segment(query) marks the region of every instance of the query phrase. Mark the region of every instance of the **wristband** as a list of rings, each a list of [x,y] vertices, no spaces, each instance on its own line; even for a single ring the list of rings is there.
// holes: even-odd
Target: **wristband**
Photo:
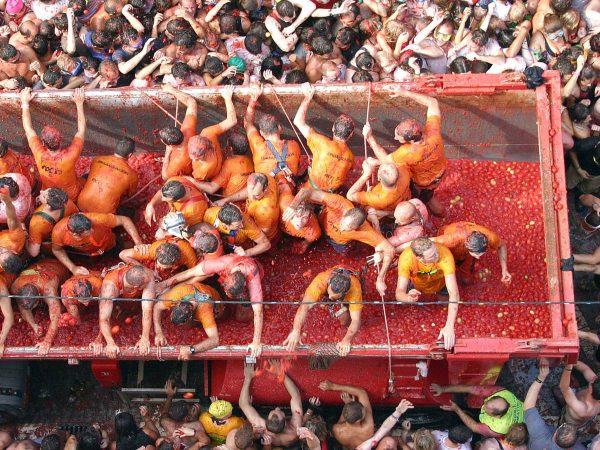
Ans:
[[[564,370],[567,371],[572,371],[572,368],[569,368],[565,367]]]
[[[538,383],[543,384],[544,381],[539,379],[539,377],[536,377],[536,379],[534,381]]]
[[[401,417],[401,416],[402,415],[396,416],[394,412],[391,416],[397,421],[399,421]]]

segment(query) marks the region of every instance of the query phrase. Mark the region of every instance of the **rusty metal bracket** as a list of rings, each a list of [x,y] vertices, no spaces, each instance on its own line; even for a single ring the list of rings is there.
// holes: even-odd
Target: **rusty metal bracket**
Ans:
[[[546,341],[541,339],[533,338],[534,339],[521,340],[517,341],[517,348],[522,349],[539,350],[547,346],[547,345]]]

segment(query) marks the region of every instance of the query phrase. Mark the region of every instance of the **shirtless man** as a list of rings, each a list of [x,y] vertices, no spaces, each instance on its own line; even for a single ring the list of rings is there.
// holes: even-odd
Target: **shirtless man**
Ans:
[[[176,284],[185,282],[192,279],[200,281],[216,274],[220,276],[219,281],[228,297],[233,300],[248,300],[253,312],[254,330],[253,339],[248,348],[254,357],[259,356],[262,350],[261,340],[263,324],[263,305],[259,302],[263,302],[262,283],[261,285],[262,272],[256,261],[250,257],[237,255],[225,255],[220,257],[204,261],[193,268],[178,274],[158,284],[157,290],[160,291]],[[236,312],[238,321],[243,312],[242,307],[246,305],[239,305]]]
[[[199,403],[194,403],[190,404],[184,401],[172,402],[178,390],[171,379],[168,379],[165,385],[166,400],[161,409],[160,424],[168,437],[174,437],[180,427],[190,428],[195,432],[197,439],[192,440],[185,436],[180,438],[184,444],[188,444],[193,445],[196,441],[201,441],[201,445],[209,445],[210,441],[198,419],[200,414],[200,407]]]
[[[32,63],[37,62],[39,63],[34,51],[28,47],[21,47],[18,49],[9,43],[4,45],[0,46],[0,80],[12,79],[18,77],[23,77],[29,85],[33,84],[36,73],[31,67]]]
[[[123,264],[109,271],[104,278],[101,289],[99,308],[99,321],[101,335],[90,345],[93,350],[95,356],[101,355],[103,350],[101,338],[104,337],[106,344],[104,351],[105,355],[110,358],[115,358],[120,354],[120,349],[116,344],[112,335],[110,321],[113,308],[113,298],[143,299],[149,301],[141,301],[142,317],[142,333],[139,341],[135,346],[141,356],[149,355],[150,346],[150,334],[152,326],[152,318],[153,300],[155,296],[155,286],[154,275],[152,271],[140,265],[131,265]]]
[[[561,417],[561,423],[567,423],[575,425],[579,428],[593,421],[596,416],[600,413],[600,379],[585,363],[579,362],[575,365],[569,364],[565,366],[559,384],[560,390],[564,398],[566,404]],[[570,384],[571,372],[574,368],[581,372],[588,383],[588,386],[576,392],[570,388]]]
[[[287,222],[293,218],[299,205],[307,201],[324,206],[323,210],[320,215],[320,220],[324,231],[329,238],[329,242],[338,253],[345,253],[352,241],[357,240],[373,247],[376,253],[381,253],[382,266],[376,281],[377,290],[381,295],[385,295],[386,287],[385,278],[394,255],[394,248],[381,233],[375,230],[366,221],[366,213],[361,209],[356,207],[347,199],[339,195],[325,192],[319,189],[307,188],[302,188],[283,214],[282,219]]]
[[[413,100],[419,104],[427,107],[427,120],[424,131],[419,123],[412,119],[405,119],[395,128],[395,138],[401,145],[393,152],[389,154],[374,138],[370,125],[366,124],[363,129],[363,133],[378,159],[383,163],[394,163],[398,165],[405,165],[409,168],[414,186],[418,190],[420,199],[425,202],[434,214],[440,215],[444,213],[444,208],[434,196],[434,191],[439,185],[445,173],[447,164],[441,132],[441,114],[438,101],[432,97],[398,88],[392,98],[399,96],[405,98]]]
[[[103,5],[89,21],[88,29],[95,31],[100,31],[104,30],[106,21],[111,17],[115,17],[121,13],[127,1],[119,0],[106,0]]]
[[[42,189],[56,187],[65,191],[71,200],[75,201],[81,189],[81,183],[76,174],[76,164],[83,149],[86,127],[84,107],[85,94],[82,88],[74,90],[73,99],[77,109],[77,131],[71,143],[68,147],[60,149],[61,135],[57,129],[49,126],[44,127],[39,137],[33,128],[29,104],[35,95],[28,87],[21,92],[21,99],[23,127],[39,173],[42,184]]]
[[[175,33],[173,37],[173,43],[171,44],[164,50],[165,56],[172,58],[175,61],[181,61],[186,63],[192,70],[196,71],[202,67],[208,53],[207,49],[202,43],[198,41],[198,35],[191,29],[185,29]]]
[[[374,423],[371,404],[366,390],[353,386],[336,384],[330,381],[324,381],[320,383],[319,388],[324,391],[337,391],[342,392],[342,398],[345,404],[338,422],[334,425],[332,430],[334,438],[345,448],[355,448],[374,435]]]
[[[76,265],[67,254],[65,247],[73,251],[90,256],[99,256],[114,248],[118,241],[113,230],[117,227],[122,227],[133,241],[134,245],[140,245],[142,241],[133,221],[128,217],[111,214],[91,213],[75,213],[57,223],[52,230],[52,254],[61,262],[75,275],[86,275],[90,273],[85,267]]]
[[[49,247],[51,243],[51,236],[54,226],[61,220],[79,211],[76,205],[68,197],[64,190],[57,188],[50,188],[45,190],[40,191],[39,199],[41,204],[34,212],[31,217],[28,229],[28,239],[26,245],[26,249],[30,256],[35,257],[39,255],[42,245],[45,244]]]
[[[331,40],[322,36],[318,36],[312,39],[311,44],[313,51],[313,56],[308,61],[306,65],[305,71],[311,84],[321,80],[324,73],[323,66],[325,62],[331,62],[337,65],[342,63],[343,59],[340,51]]]
[[[360,279],[355,273],[341,266],[335,266],[318,274],[312,281],[306,290],[301,304],[296,314],[292,330],[282,345],[287,346],[287,351],[294,351],[301,342],[301,330],[309,311],[323,298],[327,301],[336,301],[342,304],[335,312],[335,305],[328,305],[330,313],[333,317],[337,318],[342,325],[348,327],[346,334],[336,347],[340,356],[345,357],[350,352],[352,340],[360,328],[362,306],[362,291]],[[344,302],[348,304],[348,307],[344,306]]]
[[[156,303],[153,310],[153,318],[155,333],[155,343],[159,360],[162,346],[168,345],[162,330],[161,317],[163,311],[170,311],[171,322],[176,325],[184,325],[192,319],[196,322],[200,322],[207,336],[205,340],[193,345],[180,345],[179,350],[179,360],[189,360],[193,354],[205,352],[218,346],[219,342],[218,330],[215,320],[214,302],[221,300],[217,291],[211,287],[198,282],[193,283],[183,283],[173,287],[158,298],[162,301]]]
[[[192,171],[192,163],[187,150],[187,145],[190,138],[196,134],[197,120],[197,102],[193,97],[178,90],[169,84],[164,84],[162,88],[164,92],[171,94],[179,101],[186,106],[186,113],[180,129],[173,126],[166,126],[159,131],[159,137],[166,148],[161,172],[163,180],[180,175],[191,175]]]
[[[255,377],[256,373],[254,364],[245,364],[244,369],[244,381],[239,398],[239,404],[240,408],[254,429],[264,436],[265,434],[269,436],[272,445],[276,447],[289,447],[298,441],[298,429],[302,424],[303,411],[301,395],[299,389],[287,374],[284,375],[284,385],[291,398],[290,402],[291,418],[287,418],[284,412],[278,407],[269,412],[266,421],[252,405],[250,390],[252,379]]]
[[[280,177],[289,178],[299,175],[300,148],[297,142],[293,140],[284,140],[281,136],[282,128],[273,115],[265,114],[260,118],[257,129],[254,123],[256,104],[263,91],[262,85],[254,84],[251,87],[251,95],[244,121],[244,125],[252,153],[254,166],[254,171],[260,173],[274,177],[278,180]]]
[[[44,259],[31,265],[18,276],[11,286],[11,293],[16,296],[17,303],[23,319],[29,324],[37,336],[41,336],[41,328],[35,321],[32,311],[42,300],[48,306],[50,321],[47,331],[42,341],[36,344],[38,348],[38,355],[43,356],[47,355],[58,330],[60,314],[60,302],[57,298],[61,284],[68,278],[68,269],[57,260],[53,259]],[[49,296],[46,298],[30,298],[38,296]]]
[[[306,123],[306,117],[310,103],[315,92],[315,88],[309,83],[303,83],[301,88],[305,97],[298,110],[294,119],[294,124],[307,140],[307,144],[312,153],[313,160],[309,172],[309,179],[305,185],[328,192],[335,192],[342,187],[354,162],[354,156],[347,143],[354,131],[354,122],[352,118],[344,114],[340,115],[333,124],[333,140],[318,133]]]
[[[133,195],[136,191],[138,184],[138,176],[136,171],[132,169],[128,162],[128,158],[135,150],[135,142],[129,138],[122,138],[117,144],[113,155],[106,155],[93,157],[86,182],[77,199],[77,204],[82,212],[108,213],[115,214],[124,197]]]
[[[363,173],[351,187],[346,196],[352,203],[363,205],[367,207],[368,219],[376,230],[380,231],[379,219],[388,216],[400,202],[410,199],[410,172],[404,167],[389,163],[380,164],[382,163],[375,158],[369,157],[362,164]],[[376,167],[379,167],[377,174],[378,184],[374,186],[371,190],[363,190],[369,182]]]

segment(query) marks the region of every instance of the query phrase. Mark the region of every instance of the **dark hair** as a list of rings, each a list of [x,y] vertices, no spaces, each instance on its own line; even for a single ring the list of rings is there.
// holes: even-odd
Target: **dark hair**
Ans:
[[[171,73],[173,77],[180,79],[182,79],[186,77],[191,73],[191,69],[188,64],[185,63],[181,61],[176,61],[173,65],[171,69]]]
[[[374,59],[368,51],[364,51],[359,54],[356,58],[356,66],[360,69],[368,70],[372,69],[375,63]]]
[[[40,23],[39,28],[39,35],[41,35],[45,37],[53,39],[55,36],[55,27],[52,21],[49,20],[45,20]]]
[[[487,236],[483,233],[476,231],[474,231],[467,237],[465,245],[466,249],[475,253],[482,253],[486,251],[488,246],[488,241]]]
[[[331,23],[328,18],[320,18],[314,21],[313,26],[314,30],[320,35],[331,41],[332,37]]]
[[[571,8],[571,0],[551,0],[550,3],[553,10],[559,15],[564,13]]]
[[[299,42],[306,44],[307,44],[312,47],[312,43],[313,39],[319,35],[316,30],[312,27],[307,27],[302,29],[299,35]]]
[[[10,177],[6,176],[2,177],[0,177],[0,188],[4,187],[8,187],[10,197],[15,199],[18,195],[20,190],[18,185],[14,179]]]
[[[59,68],[56,66],[51,66],[46,69],[43,75],[42,79],[45,84],[49,86],[56,87],[62,80],[62,75]]]
[[[219,17],[219,22],[221,33],[228,34],[239,33],[241,26],[240,19],[232,14],[224,14]]]
[[[139,39],[140,35],[138,31],[131,27],[125,27],[121,33],[122,41],[125,44],[129,44],[133,41]]]
[[[77,446],[77,450],[101,450],[101,438],[100,434],[96,429],[92,428],[88,428],[81,432],[78,441]]]
[[[459,56],[452,61],[449,66],[450,72],[454,74],[460,74],[467,73],[471,71],[471,62],[467,58],[463,56]]]
[[[0,139],[0,157],[4,157],[8,151],[9,147],[7,142],[3,139]]]
[[[5,61],[7,61],[13,58],[17,55],[17,50],[13,45],[9,44],[5,44],[5,45],[0,46],[0,58]]]
[[[269,56],[263,60],[261,64],[261,76],[264,76],[264,72],[270,69],[274,77],[280,80],[283,75],[283,64],[281,58],[277,56]],[[281,1],[287,1],[283,0]]]
[[[162,187],[161,192],[163,196],[173,201],[177,201],[185,196],[186,192],[185,186],[181,182],[174,180],[170,180]]]
[[[68,5],[68,7],[73,8],[73,11],[76,17],[79,17],[83,15],[86,4],[86,0],[69,0]]]
[[[596,376],[596,378],[592,383],[591,385],[592,389],[592,397],[596,400],[600,400],[600,378]]]
[[[256,0],[239,0],[239,6],[244,10],[249,13],[251,13],[255,11],[259,8],[258,1]]]
[[[529,436],[527,427],[525,423],[514,423],[509,429],[507,433],[505,438],[508,443],[514,446],[519,446],[524,445],[527,443]]]
[[[144,267],[138,265],[134,265],[127,270],[124,277],[127,282],[133,286],[137,287],[141,287],[143,285],[146,278],[146,271]]]
[[[243,220],[243,216],[241,212],[238,207],[231,203],[228,203],[220,208],[218,215],[218,219],[225,224],[230,225],[234,222],[239,222]]]
[[[600,34],[594,34],[590,39],[589,41],[591,50],[595,52],[599,52],[600,50]]]
[[[75,296],[80,297],[91,297],[93,292],[92,291],[92,286],[89,280],[84,279],[80,279],[75,282],[73,290]]]
[[[174,450],[174,444],[170,441],[166,439],[163,439],[159,445],[158,444],[157,450]],[[185,404],[185,402],[177,402],[173,404],[173,406],[183,404]]]
[[[342,273],[336,272],[334,271],[329,281],[329,285],[335,294],[346,294],[350,290],[351,286],[351,279],[349,275]]]
[[[480,60],[473,60],[471,64],[471,72],[476,74],[479,73],[487,73],[491,66],[492,65],[488,63]]]
[[[57,30],[62,31],[66,31],[68,28],[68,21],[67,17],[65,13],[57,13],[51,20]]]
[[[178,262],[181,257],[181,252],[179,248],[176,244],[166,242],[159,245],[156,251],[156,261],[162,265],[171,266]]]
[[[274,115],[269,114],[265,114],[259,118],[258,123],[260,131],[267,134],[274,134],[279,132],[279,125],[277,120]]]
[[[192,318],[194,310],[194,305],[189,301],[179,301],[171,310],[171,322],[176,325],[180,325],[186,323]]]
[[[229,296],[232,296],[236,298],[242,295],[246,286],[246,279],[243,273],[239,271],[234,272],[229,274],[226,279],[225,282],[227,285],[225,288]]]
[[[111,34],[107,31],[98,31],[92,32],[91,39],[92,45],[97,48],[104,49],[109,49],[112,44],[113,38]]]
[[[173,40],[173,44],[177,46],[182,46],[189,49],[194,47],[197,40],[197,36],[193,30],[189,29],[186,29],[178,31],[174,34]]]
[[[285,428],[286,422],[285,418],[282,419],[281,417],[277,416],[273,416],[266,419],[266,429],[272,433],[276,433],[277,434],[282,433]]]
[[[596,78],[596,74],[594,69],[592,65],[586,64],[583,68],[580,74],[580,79],[591,80]]]
[[[65,206],[68,200],[68,196],[67,196],[66,192],[59,188],[49,188],[47,191],[46,200],[47,204],[53,211],[61,209]]]
[[[352,76],[351,81],[355,83],[368,82],[372,82],[373,78],[371,74],[366,70],[360,70],[355,72]]]
[[[244,39],[244,44],[247,51],[253,55],[257,55],[261,54],[263,41],[262,37],[256,34],[248,34]]]
[[[572,106],[567,108],[568,115],[572,121],[577,122],[583,121],[585,119],[591,114],[591,109],[587,106],[582,103],[577,103]]]
[[[419,257],[423,256],[424,252],[430,248],[434,245],[433,241],[426,237],[421,237],[412,241],[410,247],[414,254]]]
[[[238,428],[235,434],[234,438],[234,442],[237,449],[243,450],[251,446],[254,440],[254,435],[252,427],[250,423],[246,422],[242,427]]]
[[[117,142],[114,153],[122,157],[126,158],[135,151],[135,142],[131,138],[125,137]]]
[[[278,2],[277,2],[275,7],[277,14],[281,17],[293,17],[295,14],[295,8],[293,4],[289,1],[287,0],[282,0]]]
[[[479,46],[485,46],[487,43],[489,39],[488,34],[484,31],[480,29],[478,29],[472,32],[471,41],[478,45]]]
[[[515,38],[513,35],[513,30],[507,29],[497,30],[496,37],[499,45],[503,48],[508,48],[513,42]]]
[[[176,127],[172,125],[170,125],[161,129],[158,134],[162,142],[167,145],[178,145],[182,143],[184,139],[183,133]]]
[[[247,35],[255,35],[261,38],[265,44],[266,44],[268,31],[264,23],[264,21],[256,21],[251,23],[250,28],[248,31]]]
[[[39,301],[40,291],[36,285],[28,283],[19,288],[18,296],[17,300],[22,307],[27,310],[31,310],[37,305]]]
[[[205,61],[204,65],[204,69],[207,73],[213,77],[215,77],[223,72],[225,68],[224,63],[218,58],[214,56],[208,56]]]
[[[450,441],[456,444],[464,444],[470,441],[473,436],[473,432],[469,428],[462,424],[453,427],[449,429],[448,433],[448,437]]]
[[[322,36],[316,36],[311,42],[311,46],[315,54],[323,56],[332,52],[334,48],[333,43],[328,39]]]
[[[360,402],[356,401],[352,401],[345,404],[342,411],[342,415],[348,424],[352,424],[356,423],[362,418],[363,414],[364,407]]]
[[[556,431],[555,442],[557,446],[561,448],[566,449],[573,447],[577,441],[578,436],[577,427],[572,424],[564,423],[558,427]]]
[[[203,233],[194,238],[194,248],[204,253],[213,253],[218,250],[219,245],[219,241],[215,235],[208,233]]]
[[[336,38],[342,45],[346,46],[350,46],[354,42],[355,42],[357,37],[357,33],[353,29],[349,27],[343,27],[336,33]]]
[[[60,450],[62,449],[60,437],[56,434],[49,434],[44,437],[42,441],[40,446],[40,450]]]
[[[166,11],[167,10],[171,7],[171,1],[169,0],[155,0],[154,5],[156,11],[161,13]]]
[[[82,213],[74,213],[69,217],[67,225],[68,230],[76,234],[80,234],[84,232],[89,231],[92,227],[92,223],[90,219]]]
[[[116,14],[117,10],[116,9],[117,4],[117,0],[106,0],[104,3],[104,9],[107,14],[112,15]]]
[[[189,30],[191,29],[191,25],[185,20],[181,18],[175,18],[168,22],[167,27],[168,28],[166,28],[169,33],[174,36],[177,32],[185,30]]]
[[[137,443],[135,442],[138,431],[138,427],[131,413],[125,412],[120,412],[115,417],[116,446],[118,450],[135,450],[134,447],[137,447]]]
[[[345,114],[341,114],[335,121],[333,127],[333,135],[338,138],[344,140],[349,139],[354,131],[355,124],[352,118]]]
[[[92,69],[93,70],[98,71],[99,65],[99,61],[94,58],[90,57],[82,57],[81,59],[83,67],[86,70]]]
[[[30,45],[31,47],[37,55],[41,56],[45,55],[48,51],[49,47],[48,38],[38,33],[33,39]]]
[[[23,262],[18,255],[12,253],[8,253],[7,255],[0,264],[0,267],[6,272],[14,274],[19,274],[23,267]]]
[[[295,69],[287,73],[285,80],[286,84],[301,84],[309,81],[307,76],[305,72],[299,69]]]
[[[248,139],[246,134],[236,131],[230,131],[228,138],[228,143],[232,150],[234,155],[247,155],[250,151]]]

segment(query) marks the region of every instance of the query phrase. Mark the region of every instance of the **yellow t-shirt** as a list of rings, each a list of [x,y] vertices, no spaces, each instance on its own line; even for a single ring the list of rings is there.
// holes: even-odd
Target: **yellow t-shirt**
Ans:
[[[207,410],[200,415],[199,420],[206,433],[214,443],[221,444],[225,443],[228,433],[233,430],[242,427],[245,423],[244,419],[236,416],[232,416],[226,419],[222,425],[213,420],[213,417]]]
[[[398,274],[411,280],[415,288],[424,294],[434,294],[440,291],[445,285],[445,275],[455,274],[455,263],[451,252],[448,248],[438,244],[434,244],[437,248],[439,255],[439,259],[436,263],[425,264],[419,261],[410,247],[404,250],[399,257],[398,268]]]

